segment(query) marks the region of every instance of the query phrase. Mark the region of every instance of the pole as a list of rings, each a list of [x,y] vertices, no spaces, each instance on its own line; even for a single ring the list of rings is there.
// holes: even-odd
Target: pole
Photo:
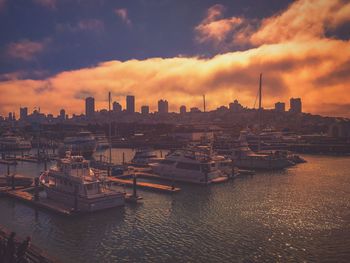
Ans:
[[[203,94],[203,109],[205,113],[206,111],[206,105],[205,94]]]
[[[111,144],[111,92],[109,92],[109,98],[108,96],[109,104],[109,161],[110,165],[112,163],[112,159]]]
[[[37,177],[35,177],[34,181],[35,185],[35,189],[34,200],[37,201],[39,200],[39,178]]]
[[[259,138],[258,143],[258,151],[261,151],[261,140],[260,136],[261,130],[261,126],[262,110],[262,73],[260,73],[259,86],[259,108],[258,115],[259,119],[258,138]]]
[[[137,196],[137,190],[136,187],[137,189],[136,175],[134,170],[133,181],[133,197],[136,198]]]
[[[125,162],[125,153],[123,151],[122,156],[122,163],[124,166]]]

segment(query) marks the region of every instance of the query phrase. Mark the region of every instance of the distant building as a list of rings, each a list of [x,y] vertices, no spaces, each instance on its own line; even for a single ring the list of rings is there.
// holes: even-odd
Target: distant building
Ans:
[[[285,112],[285,103],[281,102],[277,102],[276,104],[275,102],[275,111],[278,112]]]
[[[119,105],[119,103],[115,101],[112,106],[113,106],[113,111],[116,112],[121,112],[122,111],[122,107],[120,103]]]
[[[13,120],[13,116],[12,112],[9,112],[8,115],[8,120],[11,121]]]
[[[60,110],[59,119],[61,120],[65,120],[66,116],[65,110],[63,109]]]
[[[95,101],[93,97],[88,97],[87,99],[86,97],[85,104],[85,114],[87,118],[92,118],[94,116],[95,110]]]
[[[180,114],[185,114],[187,109],[186,108],[185,104],[184,106],[183,104],[180,108]]]
[[[25,120],[28,116],[28,108],[26,107],[22,107],[24,108],[20,108],[20,118],[21,120]]]
[[[193,113],[199,113],[202,111],[197,107],[192,107],[191,109],[190,107],[190,112]]]
[[[149,106],[145,105],[141,107],[141,113],[146,115],[149,114]]]
[[[162,100],[162,99],[158,101],[158,113],[163,114],[168,113],[168,101],[166,100]]]
[[[240,112],[243,108],[243,106],[237,101],[239,100],[234,100],[234,102],[229,104],[229,109],[234,112]]]
[[[300,98],[291,98],[290,101],[290,112],[297,113],[301,113],[302,111],[302,103]]]
[[[129,95],[127,96],[126,97],[126,111],[129,113],[134,113],[135,111],[135,96]]]

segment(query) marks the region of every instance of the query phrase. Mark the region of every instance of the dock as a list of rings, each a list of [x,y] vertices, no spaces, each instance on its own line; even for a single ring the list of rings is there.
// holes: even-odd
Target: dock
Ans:
[[[67,216],[74,214],[72,208],[53,201],[49,199],[45,198],[40,198],[37,200],[35,200],[34,196],[35,195],[30,192],[35,190],[35,187],[25,188],[17,188],[13,191],[10,187],[6,187],[1,189],[2,194],[5,196],[13,198],[27,204],[29,204],[35,207],[43,209],[63,215]]]
[[[137,182],[136,185],[139,188],[150,190],[171,193],[175,193],[180,191],[181,189],[179,188],[166,185],[157,184],[146,182]],[[107,180],[107,181],[118,184],[127,186],[128,187],[133,187],[133,180],[124,179],[113,177],[109,177]]]

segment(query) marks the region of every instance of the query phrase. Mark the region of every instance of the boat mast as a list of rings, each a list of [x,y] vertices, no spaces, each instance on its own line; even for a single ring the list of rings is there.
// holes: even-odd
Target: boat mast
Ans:
[[[108,100],[109,104],[109,112],[108,117],[109,115],[109,163],[111,166],[112,160],[111,143],[111,92],[109,92]]]
[[[259,103],[258,118],[259,124],[258,133],[258,151],[261,151],[261,136],[260,138],[261,131],[261,127],[262,111],[262,73],[260,73],[259,86]]]

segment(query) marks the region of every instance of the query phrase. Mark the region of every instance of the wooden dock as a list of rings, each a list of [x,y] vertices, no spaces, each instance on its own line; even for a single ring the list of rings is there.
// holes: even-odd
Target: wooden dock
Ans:
[[[145,178],[156,179],[160,180],[173,181],[173,179],[172,178],[168,178],[162,177],[158,175],[153,173],[143,172],[137,172],[135,173],[137,177]],[[230,179],[226,176],[221,176],[223,177],[219,177],[212,180],[211,183],[216,184],[226,182]]]
[[[146,182],[136,182],[137,187],[144,189],[156,191],[171,193],[175,193],[180,191],[181,189],[179,188],[166,185],[157,184]],[[133,187],[133,180],[124,179],[113,177],[108,177],[107,181],[114,183],[127,186],[128,187]]]
[[[72,208],[53,201],[49,199],[45,198],[40,198],[37,200],[35,200],[34,196],[35,195],[30,192],[34,190],[34,187],[26,188],[17,188],[14,190],[11,189],[11,187],[4,187],[0,189],[2,190],[1,191],[4,196],[10,197],[35,207],[43,209],[63,215],[67,216],[74,214]]]

